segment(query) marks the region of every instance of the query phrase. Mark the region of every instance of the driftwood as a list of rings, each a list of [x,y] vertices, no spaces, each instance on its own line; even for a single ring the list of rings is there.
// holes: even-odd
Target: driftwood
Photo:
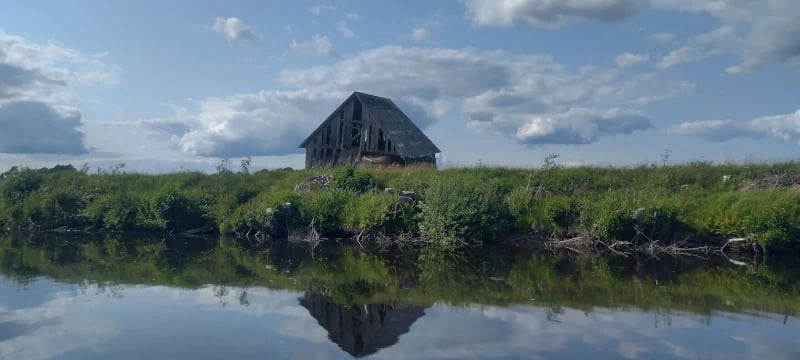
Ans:
[[[545,241],[544,247],[549,250],[565,249],[579,254],[588,253],[593,253],[602,254],[607,252],[618,256],[627,257],[634,254],[645,254],[654,257],[663,254],[677,256],[691,256],[704,258],[704,255],[708,255],[716,250],[711,246],[692,246],[686,241],[680,241],[667,244],[662,244],[660,241],[647,238],[647,241],[641,242],[636,239],[633,241],[620,241],[608,242],[601,238],[597,237],[591,237],[579,236],[567,239],[552,239]]]

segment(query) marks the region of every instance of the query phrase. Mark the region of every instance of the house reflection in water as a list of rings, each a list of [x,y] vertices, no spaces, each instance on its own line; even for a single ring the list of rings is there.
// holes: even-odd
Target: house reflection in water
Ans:
[[[372,304],[347,306],[335,303],[331,298],[317,292],[306,292],[299,301],[328,333],[331,341],[335,343],[343,350],[355,357],[360,357],[375,354],[378,350],[392,346],[398,342],[400,335],[407,333],[414,322],[425,314],[424,307],[405,304]]]

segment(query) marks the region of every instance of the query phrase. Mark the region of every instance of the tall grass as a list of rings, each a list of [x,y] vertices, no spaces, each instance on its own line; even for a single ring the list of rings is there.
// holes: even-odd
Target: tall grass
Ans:
[[[23,231],[66,228],[96,231],[178,232],[199,228],[212,228],[224,234],[273,230],[279,236],[291,230],[305,229],[312,225],[322,236],[411,233],[452,249],[484,243],[509,232],[534,230],[548,232],[558,236],[597,236],[613,241],[642,236],[665,243],[688,238],[698,241],[718,241],[733,237],[750,237],[768,251],[797,250],[800,228],[800,191],[789,187],[758,188],[747,185],[772,175],[800,173],[800,163],[721,165],[699,162],[680,165],[618,168],[596,167],[525,169],[485,167],[438,170],[429,167],[360,169],[349,167],[330,170],[285,170],[207,174],[192,172],[157,175],[121,173],[89,174],[64,165],[49,169],[13,169],[0,176],[0,228]],[[309,177],[326,174],[333,177],[329,188],[297,193],[294,187]],[[415,191],[415,201],[404,201],[397,195],[400,190]]]

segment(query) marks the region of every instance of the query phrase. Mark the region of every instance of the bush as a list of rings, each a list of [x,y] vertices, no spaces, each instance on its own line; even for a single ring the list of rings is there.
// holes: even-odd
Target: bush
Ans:
[[[347,203],[351,197],[355,197],[355,194],[337,189],[329,189],[322,191],[309,193],[303,197],[299,208],[301,217],[305,224],[312,224],[318,233],[324,236],[340,234],[343,228],[343,212]]]
[[[608,204],[600,208],[600,211],[595,220],[594,225],[600,236],[610,240],[626,240],[632,236],[632,221],[629,213],[619,206],[612,204]]]
[[[344,211],[344,225],[345,229],[353,233],[368,232],[372,232],[387,226],[389,222],[393,217],[393,208],[396,200],[393,196],[381,193],[368,193],[355,197],[350,197]]]
[[[177,190],[167,190],[159,193],[154,196],[151,201],[151,208],[154,214],[157,218],[156,220],[164,229],[171,230],[180,231],[198,228],[205,226],[206,222],[202,209],[191,201],[181,192]]]
[[[791,244],[796,234],[796,230],[791,224],[789,210],[777,204],[765,211],[749,215],[744,220],[744,226],[747,232],[753,236],[766,251],[775,251],[783,250]]]
[[[14,169],[6,174],[2,184],[2,194],[4,199],[10,203],[20,202],[31,193],[39,189],[43,182],[43,177],[38,171],[25,168],[26,169],[18,170]]]
[[[526,187],[517,187],[508,194],[505,198],[505,202],[508,208],[510,214],[519,226],[528,227],[533,222],[535,203],[534,193]]]
[[[107,195],[100,197],[84,210],[83,214],[89,223],[96,227],[103,227],[109,230],[116,231],[136,231],[160,229],[161,227],[157,220],[153,217],[148,203],[137,197],[132,196],[126,193],[117,193],[119,194]]]
[[[437,245],[448,250],[455,250],[468,246],[482,245],[483,241],[496,237],[500,232],[508,229],[510,221],[510,215],[501,195],[494,186],[478,177],[470,177],[440,176],[433,180],[423,194],[423,201],[419,203],[420,210],[419,217],[419,231],[422,236],[431,240]]]
[[[549,199],[544,203],[543,210],[545,220],[551,229],[565,231],[574,226],[578,215],[577,205],[574,200],[562,197],[554,197]]]
[[[655,240],[663,240],[675,234],[682,229],[683,225],[678,219],[677,212],[675,209],[669,206],[655,206],[648,208],[644,211],[639,230],[649,237]]]
[[[333,187],[342,190],[358,193],[364,193],[372,190],[378,188],[378,183],[375,177],[370,173],[366,171],[357,169],[351,165],[340,167],[333,171],[331,182]]]

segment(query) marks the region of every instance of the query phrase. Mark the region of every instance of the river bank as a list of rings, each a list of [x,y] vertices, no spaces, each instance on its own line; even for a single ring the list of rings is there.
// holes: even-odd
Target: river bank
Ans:
[[[238,174],[222,169],[216,175],[188,172],[160,175],[128,174],[115,171],[93,174],[64,165],[49,169],[11,169],[0,178],[0,227],[10,232],[71,231],[94,233],[134,232],[159,234],[206,233],[232,234],[260,241],[284,237],[318,242],[328,238],[347,238],[363,246],[377,245],[400,246],[404,243],[460,251],[515,234],[539,243],[544,239],[554,246],[577,238],[591,245],[613,249],[650,246],[690,248],[706,247],[719,249],[731,239],[746,252],[798,253],[800,221],[800,163],[756,164],[714,164],[699,162],[679,165],[626,168],[596,167],[560,168],[552,164],[540,169],[524,169],[485,167],[438,170],[430,168],[326,169],[294,171],[288,169],[248,173],[245,167]]]

